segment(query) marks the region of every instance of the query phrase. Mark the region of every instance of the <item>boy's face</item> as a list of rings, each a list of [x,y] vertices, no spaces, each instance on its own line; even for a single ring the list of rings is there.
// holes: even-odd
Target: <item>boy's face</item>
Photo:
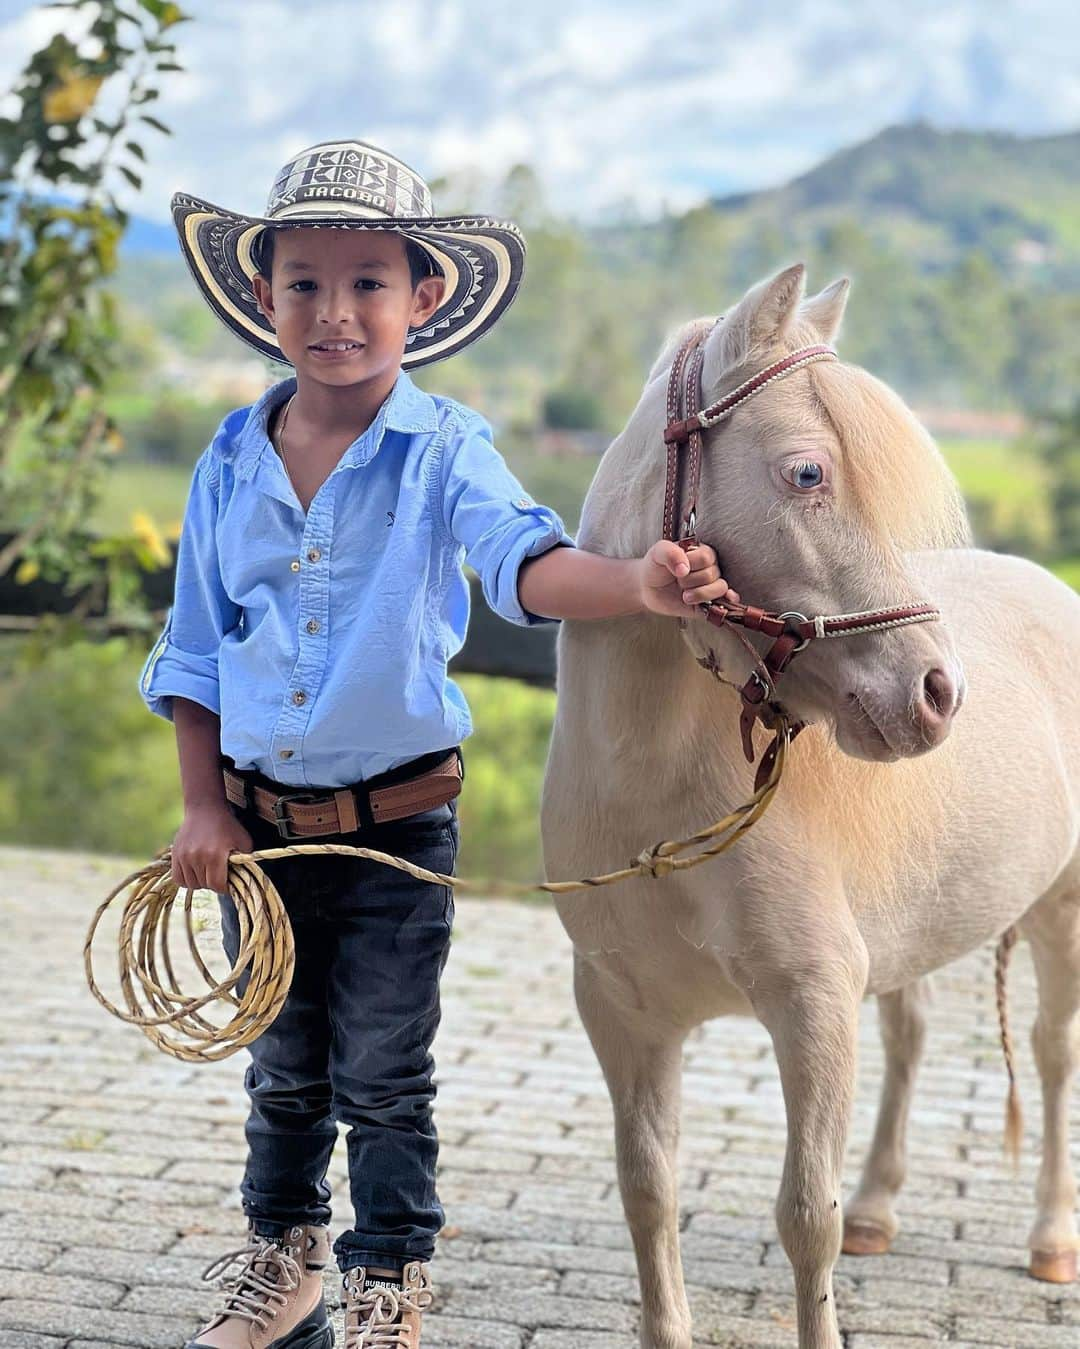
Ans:
[[[257,300],[275,329],[281,350],[300,376],[338,387],[371,382],[381,384],[396,378],[410,327],[423,326],[441,302],[445,283],[441,277],[423,278],[413,290],[403,236],[390,232],[345,229],[296,227],[276,233],[271,282],[258,275],[253,280]],[[348,342],[347,350],[329,349],[326,344]]]

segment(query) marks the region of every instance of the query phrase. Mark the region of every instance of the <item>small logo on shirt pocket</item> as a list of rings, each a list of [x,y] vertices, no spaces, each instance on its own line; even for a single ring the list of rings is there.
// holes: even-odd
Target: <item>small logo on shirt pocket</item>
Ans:
[[[395,522],[395,515],[393,511],[388,510],[386,513],[388,517],[388,521],[387,528],[391,528]]]

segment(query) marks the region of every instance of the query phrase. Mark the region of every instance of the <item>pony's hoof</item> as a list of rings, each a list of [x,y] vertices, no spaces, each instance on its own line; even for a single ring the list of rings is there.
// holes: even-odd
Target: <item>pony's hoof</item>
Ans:
[[[1078,1258],[1076,1249],[1059,1251],[1032,1250],[1030,1261],[1030,1275],[1037,1280],[1060,1284],[1074,1283],[1077,1279],[1078,1269]]]
[[[853,1219],[845,1219],[843,1234],[842,1251],[846,1254],[861,1256],[884,1254],[890,1249],[892,1238],[886,1230],[875,1223]]]

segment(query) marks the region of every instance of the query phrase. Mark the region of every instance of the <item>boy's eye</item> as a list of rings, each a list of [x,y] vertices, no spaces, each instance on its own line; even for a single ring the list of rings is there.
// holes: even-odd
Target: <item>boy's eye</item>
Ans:
[[[383,283],[373,278],[360,278],[356,284],[361,287],[369,290],[373,290],[383,288]],[[290,284],[289,289],[300,290],[299,288],[314,287],[315,283],[309,279],[302,279]]]

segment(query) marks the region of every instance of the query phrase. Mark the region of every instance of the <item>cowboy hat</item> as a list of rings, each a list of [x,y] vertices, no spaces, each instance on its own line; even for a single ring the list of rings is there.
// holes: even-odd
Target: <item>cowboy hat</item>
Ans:
[[[521,281],[525,252],[524,237],[514,224],[479,216],[435,217],[429,187],[413,169],[375,145],[357,139],[316,144],[284,164],[272,186],[265,217],[243,215],[181,192],[173,195],[171,207],[183,254],[199,288],[219,318],[250,346],[275,360],[287,362],[269,322],[256,301],[251,279],[258,271],[258,244],[264,230],[299,227],[394,231],[421,246],[446,282],[444,300],[424,326],[409,332],[401,365],[407,369],[448,357],[485,334],[511,302]]]

